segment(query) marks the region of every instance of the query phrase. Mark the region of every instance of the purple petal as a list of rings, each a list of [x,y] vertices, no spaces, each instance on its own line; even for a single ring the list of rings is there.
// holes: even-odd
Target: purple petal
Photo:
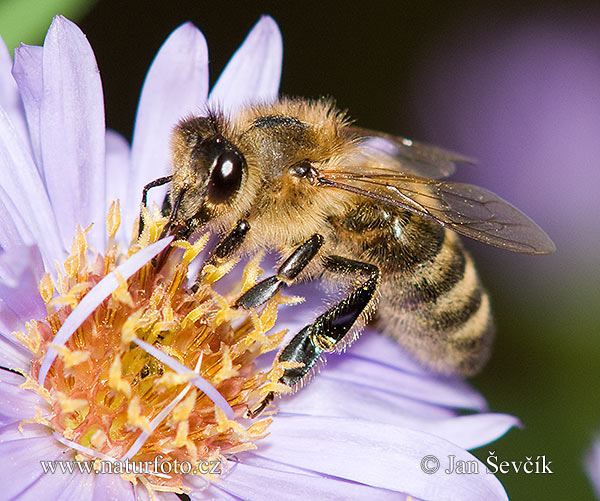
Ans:
[[[139,209],[136,207],[134,211],[127,213],[123,209],[126,202],[128,189],[128,180],[130,173],[131,166],[130,161],[130,148],[128,143],[125,138],[115,131],[111,130],[106,130],[106,199],[109,204],[113,201],[120,200],[121,214],[123,221],[128,221],[135,217]],[[117,240],[127,244],[130,240],[132,228],[129,224],[122,223],[117,233]],[[138,197],[141,199],[141,192]]]
[[[482,396],[464,382],[457,379],[431,375],[420,368],[419,373],[408,372],[393,365],[386,365],[387,361],[394,362],[406,356],[399,346],[393,341],[368,329],[355,344],[351,346],[345,355],[339,357],[331,356],[327,365],[320,376],[330,378],[337,381],[345,381],[357,384],[370,386],[390,393],[429,403],[451,407],[480,410],[486,410],[486,403]],[[376,344],[379,348],[376,353],[376,358],[363,357],[360,353],[366,353],[360,347],[364,344]]]
[[[165,42],[154,59],[144,83],[136,118],[132,149],[132,168],[128,184],[129,196],[123,203],[124,212],[128,218],[126,223],[130,226],[137,215],[143,186],[153,180],[169,174],[171,169],[170,154],[170,141],[172,130],[181,118],[191,114],[198,114],[205,106],[208,89],[208,52],[205,39],[201,32],[190,23],[186,23],[173,32]],[[162,201],[165,191],[160,189],[151,191],[150,201]]]
[[[119,286],[119,281],[116,277],[116,273],[120,274],[122,278],[126,280],[139,270],[143,266],[168,246],[172,240],[172,236],[158,241],[142,249],[129,258],[101,280],[86,294],[64,322],[54,338],[53,344],[58,345],[64,344],[89,315]],[[41,365],[38,379],[40,386],[44,384],[45,377],[58,353],[50,347]]]
[[[22,45],[15,49],[15,58],[12,73],[18,85],[26,116],[30,142],[38,170],[42,173],[42,164],[40,130],[40,115],[43,90],[42,62],[43,56],[43,48],[38,46]]]
[[[36,413],[36,406],[42,408],[46,405],[41,396],[33,391],[26,390],[19,387],[24,381],[24,378],[20,375],[5,371],[0,369],[0,426],[4,426],[11,423],[19,423],[21,420],[35,417]]]
[[[308,415],[365,419],[390,424],[403,425],[417,429],[420,423],[447,419],[455,416],[455,412],[447,408],[404,397],[363,384],[337,380],[328,377],[328,368],[327,366],[311,381],[309,386],[293,395],[284,397],[280,403],[276,403],[280,414]]]
[[[2,495],[4,499],[30,499],[34,501],[41,499],[57,499],[60,493],[57,489],[55,497],[49,490],[42,495],[38,491],[37,498],[31,496],[31,487],[43,478],[55,478],[54,482],[59,485],[55,489],[64,488],[64,477],[44,474],[39,461],[65,459],[64,454],[65,449],[56,442],[47,429],[38,425],[24,425],[22,434],[18,428],[18,422],[1,428],[0,429],[0,451],[3,461],[4,467],[0,469],[0,485],[2,485]],[[47,485],[48,489],[52,489],[52,485]]]
[[[586,456],[585,461],[585,468],[598,499],[600,499],[600,438],[596,437],[596,439]]]
[[[449,455],[454,455],[457,460],[474,461],[474,456],[453,444],[433,435],[385,424],[349,419],[279,416],[269,428],[270,435],[261,441],[261,447],[254,453],[280,462],[381,488],[403,492],[422,499],[450,500],[459,499],[507,499],[505,491],[500,483],[494,476],[487,473],[483,464],[478,462],[479,472],[468,475],[439,474],[429,475],[420,470],[421,461],[425,455],[436,455],[443,464]]]
[[[38,283],[43,274],[43,266],[39,250],[36,246],[11,249],[0,256],[0,269],[3,273],[0,282],[0,297],[4,303],[8,307],[18,316],[25,321],[35,318],[45,318],[47,313],[45,305],[38,291]],[[11,272],[8,277],[5,272]]]
[[[197,500],[209,499],[212,501],[238,501],[245,498],[240,498],[237,496],[232,495],[226,492],[221,488],[214,483],[206,488],[198,489],[196,492],[192,491],[191,495],[192,499]],[[193,480],[198,484],[197,479]],[[192,476],[188,475],[188,479]]]
[[[241,106],[258,102],[268,102],[274,100],[277,96],[280,82],[282,65],[283,45],[280,31],[275,21],[270,16],[263,16],[253,28],[243,43],[231,59],[216,83],[209,97],[209,106],[231,113]]]
[[[507,414],[485,413],[457,417],[438,421],[423,422],[415,429],[429,433],[434,434],[451,442],[458,446],[468,450],[483,446],[501,437],[511,428],[515,426],[520,427],[522,423],[515,417]]]
[[[5,330],[4,322],[0,320],[0,365],[10,368],[26,371],[30,371],[31,353],[27,350],[10,335],[11,330]],[[0,316],[4,316],[2,301],[0,301]]]
[[[92,487],[95,474],[81,473],[75,463],[73,473],[63,473],[58,465],[54,473],[43,474],[23,492],[19,495],[19,499],[25,501],[38,501],[41,499],[54,499],[64,501],[84,501],[91,500],[93,492]],[[58,460],[70,460],[71,456],[63,457]],[[37,467],[42,470],[41,466],[38,461]],[[47,458],[41,458],[42,461]]]
[[[27,226],[27,230],[38,245],[42,254],[46,268],[50,270],[54,269],[55,260],[63,261],[65,255],[59,236],[52,207],[48,199],[46,191],[28,148],[9,120],[5,113],[0,110],[0,178],[2,182],[2,187],[11,199],[11,204],[3,203],[8,210],[15,210],[19,212],[11,215],[13,221],[23,220]]]
[[[77,26],[62,16],[56,16],[49,29],[44,44],[43,65],[43,97],[40,116],[43,168],[46,185],[60,228],[63,244],[69,248],[78,223],[85,227],[93,221],[94,225],[88,234],[88,242],[97,249],[104,249],[105,235],[105,184],[104,157],[105,135],[103,94],[99,73],[93,52],[85,36]]]
[[[402,398],[387,392],[375,389],[368,385],[362,385],[333,380],[327,377],[324,370],[308,387],[292,396],[284,398],[279,407],[279,416],[298,415],[340,417],[359,419],[405,427],[415,430],[433,434],[445,439],[465,449],[471,449],[482,446],[499,438],[513,426],[520,426],[519,420],[511,415],[489,413],[464,416],[459,417],[446,408],[424,403],[408,398]]]
[[[429,375],[432,374],[404,351],[400,349],[398,344],[388,337],[378,334],[372,335],[373,329],[367,329],[365,333],[356,343],[352,345],[352,356],[378,361],[381,363],[400,370],[416,374]]]
[[[118,500],[121,501],[136,501],[132,483],[124,479],[120,475],[112,474],[96,474],[94,480],[92,501]]]
[[[0,106],[7,114],[15,127],[25,140],[28,137],[25,119],[25,113],[17,85],[11,73],[13,63],[9,52],[3,40],[0,37]]]
[[[248,464],[245,458],[238,463],[230,466],[230,471],[219,485],[220,488],[242,499],[255,500],[290,499],[290,494],[299,499],[323,499],[336,500],[356,499],[399,500],[398,492],[375,488],[369,486],[331,477],[309,475],[301,473],[292,473],[275,469],[269,469]],[[270,487],[265,491],[265,485]]]
[[[33,239],[28,231],[27,226],[18,210],[4,189],[0,185],[0,253],[6,252],[12,249],[22,247],[27,244],[33,243]]]
[[[130,149],[127,140],[117,132],[110,129],[106,131],[106,200],[110,202],[118,199],[122,203],[124,203],[127,191],[127,184],[130,168]]]
[[[41,499],[58,499],[66,501],[70,500],[77,501],[84,501],[91,499],[92,491],[92,483],[93,477],[86,473],[80,473],[77,469],[72,473],[63,473],[58,466],[54,473],[44,473],[38,460],[36,461],[38,470],[42,472],[40,476],[24,490],[18,494],[16,498],[22,501],[38,501]],[[63,460],[64,457],[49,458],[56,460]],[[46,460],[46,457],[42,457],[41,460]]]

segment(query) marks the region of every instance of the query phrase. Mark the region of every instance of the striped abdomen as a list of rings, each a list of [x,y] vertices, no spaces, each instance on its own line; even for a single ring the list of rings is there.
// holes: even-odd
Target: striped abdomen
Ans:
[[[441,373],[471,375],[480,370],[487,360],[493,332],[489,298],[479,281],[472,258],[463,248],[458,235],[434,222],[404,211],[392,211],[371,205],[365,205],[342,223],[346,234],[351,229],[363,259],[379,266],[382,272],[376,327],[396,340],[425,365]]]
[[[479,371],[487,360],[493,331],[489,298],[479,281],[473,260],[463,248],[457,234],[432,223],[425,222],[420,228],[421,238],[436,238],[435,252],[430,246],[419,245],[419,236],[409,244],[398,238],[397,256],[406,256],[412,251],[412,258],[399,260],[404,266],[384,274],[380,289],[379,318],[386,320],[380,323],[382,331],[393,337],[426,365],[442,373],[456,373],[464,375],[471,375]],[[427,231],[431,223],[436,226]]]

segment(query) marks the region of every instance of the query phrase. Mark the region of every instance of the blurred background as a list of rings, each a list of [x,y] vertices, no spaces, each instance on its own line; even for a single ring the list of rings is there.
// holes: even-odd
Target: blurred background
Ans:
[[[463,167],[453,178],[487,187],[529,214],[550,235],[558,249],[554,255],[537,257],[512,254],[469,242],[495,306],[498,333],[492,361],[472,382],[487,398],[492,410],[517,415],[525,428],[512,431],[491,446],[474,452],[483,460],[494,450],[499,460],[518,461],[544,454],[551,463],[552,475],[507,474],[499,476],[512,499],[594,499],[583,468],[583,456],[600,429],[600,256],[600,6],[597,1],[540,2],[507,0],[502,2],[456,1],[337,2],[315,1],[290,2],[121,0],[0,0],[0,32],[11,48],[21,41],[40,45],[53,13],[62,13],[79,24],[95,50],[104,85],[107,124],[130,138],[140,88],[152,58],[168,34],[181,23],[190,19],[205,33],[210,49],[212,83],[261,13],[271,14],[279,24],[285,41],[282,93],[309,97],[332,96],[363,126],[434,143],[478,159],[477,167]]]

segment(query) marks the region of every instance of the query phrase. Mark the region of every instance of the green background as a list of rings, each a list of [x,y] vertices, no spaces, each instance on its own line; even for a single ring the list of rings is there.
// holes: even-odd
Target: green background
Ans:
[[[63,13],[80,24],[95,50],[104,85],[108,125],[130,137],[141,83],[156,51],[169,33],[182,22],[191,20],[205,33],[210,49],[212,83],[259,15],[267,12],[277,20],[283,34],[285,48],[282,93],[312,97],[331,95],[364,126],[416,138],[457,149],[451,138],[436,130],[435,121],[424,123],[415,100],[415,76],[433,55],[443,51],[456,29],[466,31],[501,18],[519,22],[543,18],[560,23],[563,18],[575,15],[600,28],[600,15],[594,2],[566,2],[559,9],[549,2],[513,2],[489,3],[472,1],[342,2],[309,1],[293,2],[205,1],[100,0],[96,2],[7,0],[0,2],[0,31],[10,47],[22,42],[40,44],[54,12]],[[600,359],[600,267],[598,246],[584,247],[560,234],[549,217],[535,218],[557,243],[558,253],[547,257],[510,255],[469,243],[493,301],[499,331],[492,360],[482,374],[471,381],[487,398],[492,410],[516,415],[524,422],[524,429],[513,430],[492,445],[474,452],[484,461],[490,450],[508,461],[543,455],[552,462],[553,475],[508,474],[499,476],[512,499],[593,499],[593,492],[583,470],[583,455],[600,428],[598,363]],[[573,225],[581,224],[581,233],[593,233],[592,243],[600,234],[600,203],[596,201],[596,213],[582,223],[580,214],[573,210]],[[571,211],[574,200],[553,200],[557,211]],[[574,164],[559,182],[566,182],[579,174]],[[527,207],[527,199],[510,199],[516,206]],[[589,47],[600,62],[600,46]],[[460,181],[469,181],[468,169],[459,174]],[[599,176],[592,181],[600,191]]]

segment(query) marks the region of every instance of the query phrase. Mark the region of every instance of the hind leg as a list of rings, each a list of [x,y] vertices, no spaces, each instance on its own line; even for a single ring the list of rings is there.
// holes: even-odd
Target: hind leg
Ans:
[[[308,325],[295,335],[279,354],[279,362],[299,362],[302,366],[285,370],[279,382],[293,388],[300,384],[305,380],[316,363],[324,352],[329,352],[336,349],[372,301],[376,292],[380,277],[380,270],[374,265],[337,256],[330,256],[326,261],[325,265],[327,270],[335,273],[359,275],[367,275],[367,279],[361,282],[342,300],[317,318],[313,323]],[[255,408],[248,410],[248,416],[253,418],[259,415],[274,398],[274,393],[269,393]]]

